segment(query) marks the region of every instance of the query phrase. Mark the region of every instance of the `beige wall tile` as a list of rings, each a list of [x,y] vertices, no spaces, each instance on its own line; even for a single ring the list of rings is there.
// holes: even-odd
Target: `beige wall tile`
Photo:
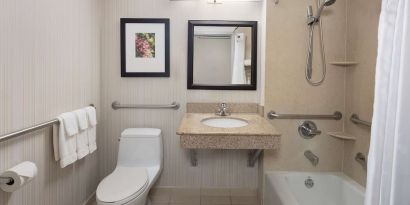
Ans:
[[[352,142],[346,142],[344,146],[344,158],[343,171],[364,186],[366,182],[366,172],[361,165],[357,163],[354,159],[357,152],[361,152],[367,155],[368,153],[370,141],[370,129],[362,126],[353,124],[349,119],[352,113],[358,114],[360,118],[371,122],[373,109],[374,91],[374,83],[377,52],[377,37],[379,17],[381,2],[380,0],[374,1],[367,0],[361,1],[349,1],[347,9],[347,18],[348,24],[347,31],[347,51],[348,59],[356,61],[360,64],[352,68],[347,69],[346,76],[346,108],[345,131],[356,136],[356,141]]]

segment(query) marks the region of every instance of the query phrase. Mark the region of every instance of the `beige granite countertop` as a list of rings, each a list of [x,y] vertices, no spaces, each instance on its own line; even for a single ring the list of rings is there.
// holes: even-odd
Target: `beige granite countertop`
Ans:
[[[257,114],[232,113],[230,116],[222,117],[217,116],[213,113],[186,113],[184,117],[181,122],[180,126],[177,131],[177,135],[212,135],[219,136],[223,135],[244,136],[280,136],[281,134],[264,118]],[[211,127],[204,124],[200,121],[207,118],[237,118],[245,120],[249,123],[245,127],[230,128],[221,128]]]

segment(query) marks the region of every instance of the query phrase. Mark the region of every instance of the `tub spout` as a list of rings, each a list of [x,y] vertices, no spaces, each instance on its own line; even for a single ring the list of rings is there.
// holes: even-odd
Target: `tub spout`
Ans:
[[[315,154],[314,155],[312,151],[308,150],[304,152],[305,157],[311,162],[313,166],[317,166],[317,165],[319,162],[319,156],[318,158]]]

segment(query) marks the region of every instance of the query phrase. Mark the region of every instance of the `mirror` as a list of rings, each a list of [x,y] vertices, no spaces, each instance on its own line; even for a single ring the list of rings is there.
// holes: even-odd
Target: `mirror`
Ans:
[[[226,90],[256,90],[257,56],[257,21],[189,21],[188,26],[188,89]]]

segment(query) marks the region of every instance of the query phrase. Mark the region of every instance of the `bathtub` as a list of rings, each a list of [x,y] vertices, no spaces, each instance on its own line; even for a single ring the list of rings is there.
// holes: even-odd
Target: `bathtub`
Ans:
[[[364,205],[365,188],[360,185],[342,173],[334,172],[268,172],[265,177],[264,205]]]

